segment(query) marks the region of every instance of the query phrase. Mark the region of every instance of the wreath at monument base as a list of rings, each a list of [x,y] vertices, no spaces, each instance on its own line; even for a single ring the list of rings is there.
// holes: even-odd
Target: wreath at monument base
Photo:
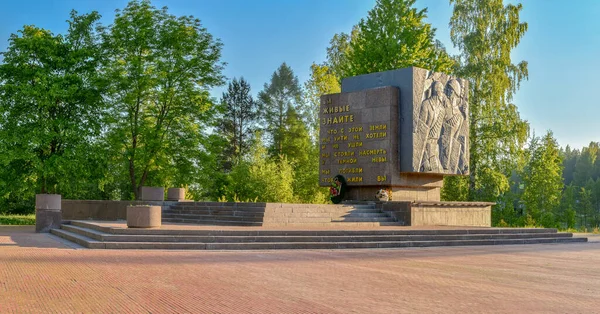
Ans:
[[[345,178],[341,175],[337,175],[333,178],[332,182],[332,186],[330,188],[330,199],[334,204],[338,204],[339,203],[343,200],[347,187]]]
[[[391,189],[379,189],[376,194],[376,198],[380,201],[384,202],[391,201],[392,199],[392,193]]]

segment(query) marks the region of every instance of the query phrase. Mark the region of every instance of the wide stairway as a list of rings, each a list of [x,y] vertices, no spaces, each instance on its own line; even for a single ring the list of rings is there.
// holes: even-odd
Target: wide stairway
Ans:
[[[152,229],[144,229],[126,228],[124,224],[117,225],[104,222],[73,221],[62,225],[60,229],[52,229],[51,233],[87,248],[96,249],[184,249],[207,250],[253,250],[276,249],[339,249],[384,248],[479,245],[494,245],[587,242],[587,238],[574,238],[571,233],[558,233],[556,229],[469,228],[437,228],[417,230],[404,227],[381,227],[368,229],[352,228],[340,230],[330,229],[297,230],[291,229],[270,229],[262,227],[218,227],[174,225],[164,225],[160,228]]]
[[[273,203],[230,203],[208,202],[180,202],[163,211],[162,216],[163,223],[183,223],[209,225],[249,226],[288,227],[292,226],[303,227],[333,227],[337,226],[356,227],[370,227],[392,225],[398,225],[393,218],[375,207],[373,203],[338,205],[293,204]]]

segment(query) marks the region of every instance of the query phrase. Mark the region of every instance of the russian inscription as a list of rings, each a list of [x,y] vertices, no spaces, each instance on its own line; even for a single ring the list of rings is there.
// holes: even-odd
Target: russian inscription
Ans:
[[[389,184],[393,166],[392,155],[394,151],[392,143],[398,143],[393,140],[390,132],[397,127],[398,89],[393,87],[387,87],[374,90],[330,95],[326,95],[321,98],[320,119],[321,124],[320,128],[321,146],[320,185],[327,185],[331,182],[330,178],[339,174],[344,175],[349,186],[363,186]],[[386,114],[372,114],[374,108]]]

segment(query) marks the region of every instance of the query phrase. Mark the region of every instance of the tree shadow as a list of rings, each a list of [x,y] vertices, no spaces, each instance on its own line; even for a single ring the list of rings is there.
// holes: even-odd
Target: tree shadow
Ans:
[[[7,247],[20,247],[43,248],[73,248],[74,246],[67,245],[64,241],[57,237],[48,233],[35,233],[35,226],[14,226],[0,225],[0,249]]]

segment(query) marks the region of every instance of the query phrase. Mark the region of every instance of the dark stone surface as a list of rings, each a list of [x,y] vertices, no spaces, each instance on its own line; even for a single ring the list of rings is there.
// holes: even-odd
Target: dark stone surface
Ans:
[[[320,185],[329,186],[333,177],[339,174],[344,176],[349,187],[356,186],[387,186],[392,185],[399,180],[398,151],[394,148],[398,146],[398,138],[394,131],[398,129],[397,105],[399,96],[397,87],[387,87],[365,90],[353,93],[345,93],[321,96],[322,103],[320,113]]]
[[[60,209],[36,209],[36,232],[41,233],[48,233],[51,229],[60,228],[61,223],[62,219],[62,213]]]
[[[468,94],[468,81],[455,78],[442,73],[435,73],[421,68],[412,67],[402,69],[373,73],[342,79],[342,93],[353,93],[387,86],[398,87],[400,95],[397,104],[397,110],[399,125],[395,132],[398,137],[398,159],[400,171],[406,173],[414,172],[419,173],[436,173],[450,175],[465,175],[469,173]],[[365,115],[380,115],[376,111]]]

